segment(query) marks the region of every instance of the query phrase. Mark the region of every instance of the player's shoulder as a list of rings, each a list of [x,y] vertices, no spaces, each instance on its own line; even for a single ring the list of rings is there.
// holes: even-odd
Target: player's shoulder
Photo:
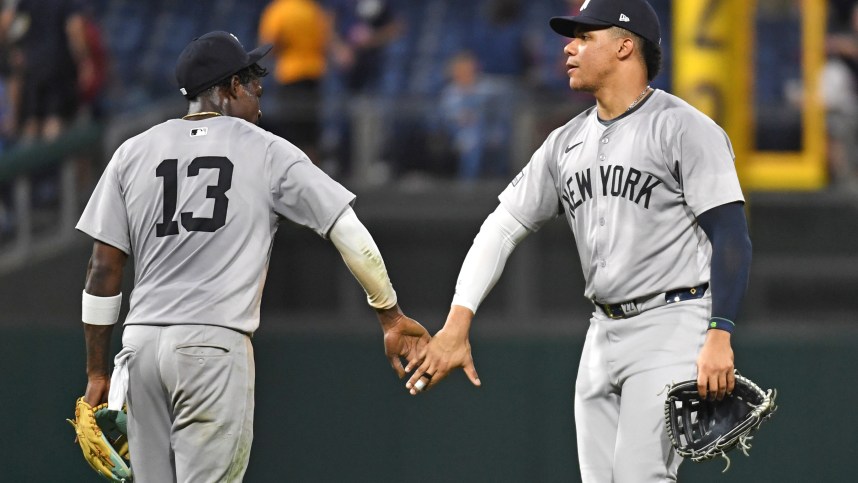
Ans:
[[[546,139],[546,145],[549,146],[555,144],[558,140],[567,138],[569,135],[573,135],[584,127],[587,122],[592,122],[592,118],[596,107],[595,105],[584,110],[569,121],[563,125],[558,127],[551,131]]]
[[[701,128],[722,130],[715,121],[695,107],[683,99],[677,96],[662,90],[657,90],[651,100],[653,103],[653,111],[662,122],[667,127],[672,131],[682,131],[686,129],[695,127]]]
[[[177,120],[172,119],[160,123],[153,126],[140,133],[130,137],[119,145],[114,156],[114,160],[121,161],[127,158],[129,153],[143,149],[150,145],[162,142],[165,126]]]

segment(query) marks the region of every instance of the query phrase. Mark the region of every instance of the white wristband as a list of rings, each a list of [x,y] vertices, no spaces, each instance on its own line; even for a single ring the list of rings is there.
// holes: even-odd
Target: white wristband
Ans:
[[[93,296],[83,290],[82,299],[82,313],[81,320],[85,323],[93,325],[113,325],[117,323],[121,305],[122,295],[121,293],[115,296],[105,297]]]

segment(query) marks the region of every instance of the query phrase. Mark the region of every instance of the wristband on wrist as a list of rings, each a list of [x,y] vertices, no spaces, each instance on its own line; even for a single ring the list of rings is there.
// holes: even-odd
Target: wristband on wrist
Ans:
[[[732,334],[735,329],[735,323],[729,319],[718,317],[712,317],[708,325],[708,330],[714,329],[718,329],[726,331]]]
[[[92,325],[113,325],[117,323],[122,299],[122,294],[106,297],[95,296],[83,291],[82,296],[82,311],[81,320],[85,323]]]

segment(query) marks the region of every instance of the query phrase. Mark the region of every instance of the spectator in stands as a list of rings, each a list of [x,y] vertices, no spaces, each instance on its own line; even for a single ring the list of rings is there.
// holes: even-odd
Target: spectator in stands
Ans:
[[[507,158],[502,155],[508,144],[509,120],[506,110],[497,109],[500,99],[497,85],[483,77],[476,57],[470,52],[465,51],[456,55],[450,60],[448,68],[449,82],[441,94],[440,111],[445,130],[458,156],[457,174],[459,179],[470,181],[483,177],[497,177],[506,176],[508,172]]]
[[[335,29],[335,60],[345,74],[346,85],[350,93],[375,93],[381,86],[384,70],[386,47],[399,38],[404,33],[404,23],[396,14],[390,0],[332,0],[332,7]]]
[[[826,47],[828,59],[822,73],[821,86],[826,107],[829,142],[829,163],[832,182],[835,186],[854,186],[858,177],[858,3],[852,7],[851,20],[851,29],[844,32],[834,32],[829,34],[826,41]]]
[[[13,57],[12,72],[20,79],[19,100],[17,104],[18,134],[22,141],[50,140],[56,138],[75,117],[80,102],[78,86],[92,84],[96,71],[87,47],[84,5],[80,0],[21,0],[8,3],[2,14],[2,25],[7,28],[20,25],[14,49],[21,54]]]
[[[512,122],[523,96],[528,92],[523,86],[530,76],[530,71],[535,65],[536,49],[527,37],[521,0],[488,0],[473,27],[470,49],[479,61],[482,83],[489,84],[492,98],[486,101],[486,105],[491,107],[491,121],[492,129],[484,133],[500,139],[484,139],[482,145],[495,146],[499,141],[507,149],[494,149],[493,166],[485,166],[490,169],[505,166],[509,163],[510,142],[513,130]],[[499,175],[504,174],[493,169],[491,173]]]
[[[333,20],[333,57],[338,75],[333,79],[338,88],[331,90],[330,104],[332,108],[326,120],[323,144],[323,167],[326,171],[345,175],[352,172],[353,134],[352,129],[354,108],[358,106],[352,101],[361,96],[374,96],[382,93],[387,62],[388,47],[404,34],[405,25],[394,9],[392,0],[330,0],[328,4]],[[374,182],[383,184],[390,176],[393,168],[384,162],[373,162],[372,169]],[[379,145],[385,145],[388,134],[387,118],[382,113],[382,123],[375,132]],[[388,111],[389,107],[384,98],[371,99],[373,110]]]
[[[259,26],[259,42],[272,44],[276,58],[274,77],[277,84],[273,96],[279,108],[266,111],[275,113],[263,119],[263,125],[276,134],[289,140],[305,152],[311,160],[317,160],[320,129],[321,82],[326,70],[326,59],[331,37],[330,17],[315,0],[274,0],[264,9]]]
[[[484,75],[495,77],[514,83],[522,81],[526,76],[535,56],[527,38],[520,0],[489,0],[485,5],[483,13],[473,27],[473,35],[470,48],[480,60],[481,69]]]
[[[99,24],[96,20],[90,4],[82,15],[83,21],[83,37],[82,60],[79,64],[78,87],[80,106],[79,113],[99,120],[104,114],[104,96],[108,78],[108,65],[109,61],[103,33]]]
[[[22,34],[23,26],[21,19],[16,16],[13,3],[7,1],[2,4],[2,11],[0,11],[0,46],[2,46],[2,59],[0,59],[0,71],[2,75],[4,87],[3,100],[4,105],[1,129],[4,140],[12,141],[17,135],[21,80],[19,67],[22,63],[20,49],[16,43]]]

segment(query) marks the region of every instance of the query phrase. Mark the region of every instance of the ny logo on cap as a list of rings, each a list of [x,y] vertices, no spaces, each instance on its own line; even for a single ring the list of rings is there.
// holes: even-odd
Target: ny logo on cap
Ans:
[[[579,10],[581,11],[585,10],[590,2],[590,0],[585,0],[585,1],[582,5]]]
[[[630,20],[630,18],[624,14],[621,13],[620,18],[619,16],[619,21],[624,22],[629,22]]]

